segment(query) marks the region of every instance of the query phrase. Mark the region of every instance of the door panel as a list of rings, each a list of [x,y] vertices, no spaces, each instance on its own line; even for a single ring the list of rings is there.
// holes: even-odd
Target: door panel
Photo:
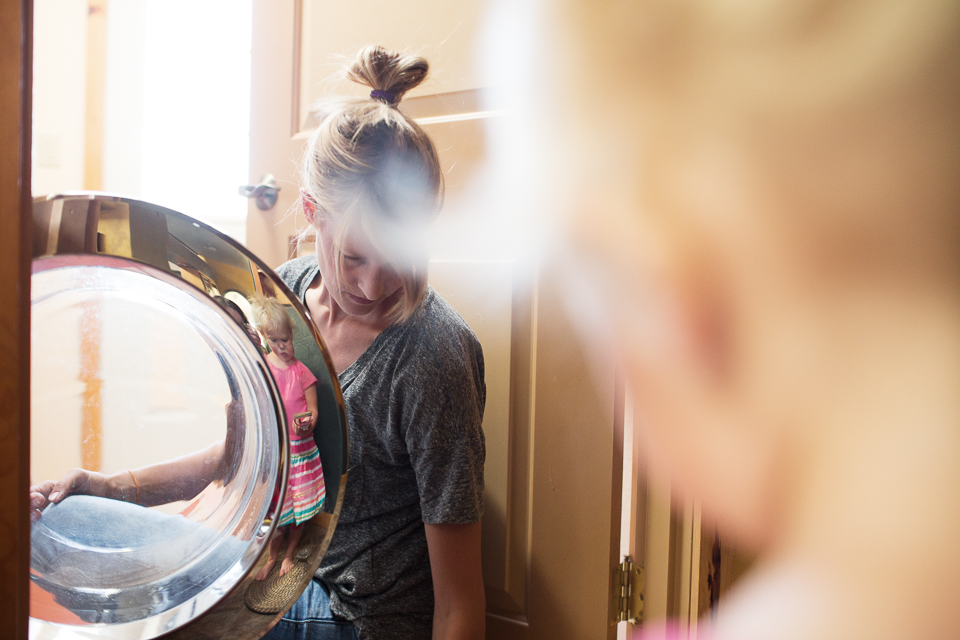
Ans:
[[[299,94],[301,115],[306,116],[312,103],[326,95],[361,95],[364,90],[359,85],[342,79],[342,60],[330,54],[351,55],[365,45],[378,44],[393,50],[418,53],[430,61],[431,73],[426,82],[409,93],[407,98],[476,89],[479,84],[473,60],[477,37],[485,5],[484,0],[390,2],[383,0],[359,0],[352,2],[337,0],[302,0],[302,31]]]
[[[540,280],[535,308],[536,319],[534,426],[531,468],[532,493],[529,619],[533,638],[613,638],[616,632],[609,608],[611,569],[618,562],[621,494],[622,422],[611,417],[617,415],[614,375],[610,370],[604,379],[592,379],[588,372],[587,357],[565,315],[559,292],[562,284],[545,275]]]
[[[252,32],[250,170],[247,184],[256,184],[264,174],[273,174],[280,188],[276,204],[269,211],[260,211],[252,200],[248,206],[247,229],[247,247],[271,267],[276,267],[286,260],[288,241],[297,228],[305,224],[301,212],[292,212],[298,196],[296,163],[302,153],[305,136],[300,134],[294,100],[295,68],[299,59],[299,52],[294,45],[294,35],[299,32],[299,18],[298,3],[291,0],[282,1],[256,0],[253,4]]]

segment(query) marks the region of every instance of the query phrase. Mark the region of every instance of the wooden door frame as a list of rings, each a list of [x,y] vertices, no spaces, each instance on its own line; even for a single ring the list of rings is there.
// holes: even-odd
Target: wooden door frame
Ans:
[[[31,242],[31,172],[33,0],[20,0],[0,4],[0,119],[0,219],[3,225],[0,238],[0,357],[0,499],[0,636],[17,640],[27,639],[29,601],[28,579],[30,526],[28,509],[29,469],[29,298]]]

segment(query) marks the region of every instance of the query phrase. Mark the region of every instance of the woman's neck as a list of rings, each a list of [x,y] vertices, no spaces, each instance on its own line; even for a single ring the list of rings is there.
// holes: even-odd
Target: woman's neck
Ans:
[[[341,373],[358,359],[374,341],[379,334],[391,324],[387,315],[379,309],[363,316],[353,316],[344,311],[326,289],[319,273],[305,295],[306,305],[317,328],[323,338],[332,359],[337,374]]]

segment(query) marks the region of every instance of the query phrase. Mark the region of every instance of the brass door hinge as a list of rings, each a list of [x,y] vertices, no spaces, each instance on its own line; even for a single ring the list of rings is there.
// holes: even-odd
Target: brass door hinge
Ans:
[[[643,567],[634,564],[629,556],[625,556],[617,570],[617,582],[619,586],[619,621],[626,621],[632,624],[638,624],[642,621],[644,578]]]

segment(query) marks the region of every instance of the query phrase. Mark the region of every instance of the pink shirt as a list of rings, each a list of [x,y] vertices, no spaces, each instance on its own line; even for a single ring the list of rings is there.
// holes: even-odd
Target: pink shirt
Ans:
[[[317,380],[310,370],[298,360],[294,360],[287,369],[281,369],[275,366],[267,360],[282,398],[287,416],[290,439],[299,439],[292,421],[295,414],[308,411],[305,394],[305,390],[316,384]]]

